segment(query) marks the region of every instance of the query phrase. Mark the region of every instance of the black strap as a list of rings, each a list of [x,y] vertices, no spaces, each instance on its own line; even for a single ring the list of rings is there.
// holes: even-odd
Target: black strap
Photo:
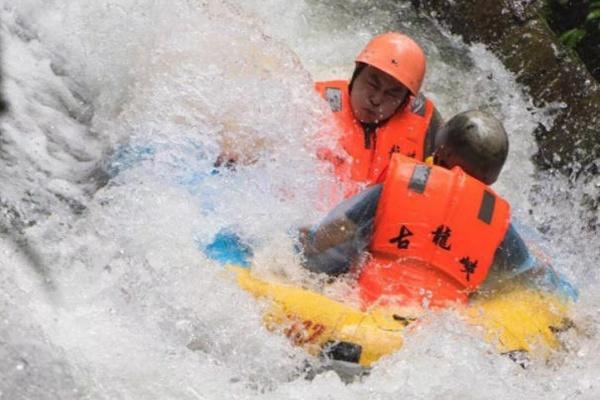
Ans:
[[[376,136],[377,124],[370,124],[362,123],[363,130],[364,134],[364,145],[365,149],[371,149],[371,148],[376,146]]]

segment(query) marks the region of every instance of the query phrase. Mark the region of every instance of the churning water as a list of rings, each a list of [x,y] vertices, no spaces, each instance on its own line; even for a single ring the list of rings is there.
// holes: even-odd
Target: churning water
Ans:
[[[500,62],[480,45],[468,46],[427,20],[414,14],[409,5],[394,1],[244,0],[235,2],[190,0],[1,0],[4,93],[11,107],[0,122],[0,398],[12,399],[438,399],[600,399],[600,310],[597,223],[598,176],[571,178],[535,173],[530,157],[536,150],[531,131],[540,123],[550,125],[553,106],[535,108]],[[377,363],[369,376],[346,386],[333,371],[306,380],[304,368],[320,363],[261,326],[261,304],[242,291],[225,271],[198,251],[222,228],[234,229],[250,241],[261,273],[302,280],[289,232],[296,227],[318,219],[323,212],[316,203],[321,181],[329,179],[313,155],[326,107],[312,90],[312,80],[349,77],[354,56],[373,34],[392,29],[408,32],[423,45],[430,61],[424,89],[446,117],[471,108],[488,109],[504,121],[511,138],[511,156],[496,189],[512,202],[516,216],[540,235],[556,266],[579,287],[581,296],[572,316],[579,328],[565,339],[568,349],[549,363],[535,362],[526,370],[496,352],[452,313],[444,314],[408,337],[405,349]],[[221,149],[241,155],[246,164],[235,171],[208,173]]]

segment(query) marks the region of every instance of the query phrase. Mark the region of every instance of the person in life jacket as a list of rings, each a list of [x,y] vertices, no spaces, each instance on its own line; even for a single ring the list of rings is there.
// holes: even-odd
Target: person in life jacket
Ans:
[[[422,161],[433,152],[434,135],[441,123],[441,118],[431,101],[420,92],[426,68],[426,60],[423,51],[418,44],[406,35],[395,32],[388,32],[372,39],[356,57],[356,66],[350,81],[340,80],[317,82],[315,86],[317,91],[328,103],[333,114],[338,142],[348,155],[349,160],[329,149],[319,149],[319,157],[333,163],[337,177],[357,183],[375,184],[388,164],[392,154],[399,153]]]
[[[532,269],[538,264],[510,221],[510,205],[488,186],[496,181],[507,157],[508,139],[502,124],[491,115],[478,111],[468,111],[455,116],[436,134],[433,164],[420,162],[400,154],[392,158],[383,183],[374,185],[340,204],[318,225],[301,233],[300,244],[305,259],[304,266],[313,271],[336,275],[349,272],[354,264],[362,264],[358,277],[358,284],[364,307],[389,304],[443,307],[450,303],[466,302],[469,295],[479,289],[492,270],[508,269],[521,272]],[[567,282],[563,288],[568,296],[577,296]],[[560,277],[555,274],[556,281],[562,282]]]

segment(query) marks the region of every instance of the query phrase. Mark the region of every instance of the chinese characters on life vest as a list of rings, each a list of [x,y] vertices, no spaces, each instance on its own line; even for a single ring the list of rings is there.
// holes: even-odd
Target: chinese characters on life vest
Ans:
[[[397,243],[397,247],[400,249],[407,249],[410,243],[411,242],[407,239],[404,238],[408,237],[413,236],[413,233],[404,225],[402,225],[398,236],[393,238],[388,241],[391,243]]]
[[[477,266],[478,261],[477,260],[473,261],[468,257],[464,257],[460,259],[460,263],[464,266],[464,269],[460,271],[466,273],[466,280],[469,281],[470,279],[470,274],[474,273]]]
[[[433,243],[439,247],[445,250],[451,250],[451,245],[447,243],[451,235],[452,230],[448,227],[444,225],[439,225],[436,230],[431,232],[433,236]]]
[[[452,233],[452,229],[448,226],[441,224],[434,230],[430,232],[432,242],[443,250],[450,251],[452,247],[450,241]],[[409,248],[410,244],[410,237],[414,236],[414,234],[407,226],[402,225],[398,234],[399,235],[390,239],[389,242],[396,244],[398,249],[405,250]],[[478,260],[471,260],[469,256],[464,256],[458,261],[462,266],[461,272],[463,272],[467,281],[470,281],[470,276],[474,273],[477,267]]]

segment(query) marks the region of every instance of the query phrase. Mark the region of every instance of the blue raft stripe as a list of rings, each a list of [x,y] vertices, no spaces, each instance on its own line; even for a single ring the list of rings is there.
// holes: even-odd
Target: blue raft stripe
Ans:
[[[247,244],[243,243],[240,237],[235,233],[227,231],[221,231],[216,234],[212,242],[202,249],[203,252],[208,258],[218,262],[223,265],[228,264],[232,264],[244,267],[249,267],[251,258],[253,257],[252,249]]]

